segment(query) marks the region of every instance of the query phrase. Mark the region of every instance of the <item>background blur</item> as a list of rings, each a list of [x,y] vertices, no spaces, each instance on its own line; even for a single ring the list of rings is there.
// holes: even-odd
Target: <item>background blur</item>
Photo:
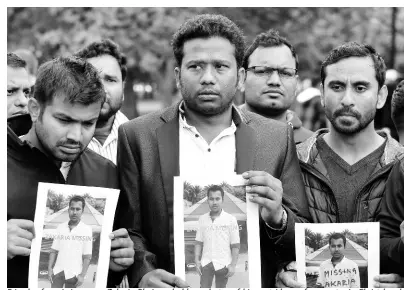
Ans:
[[[239,25],[245,34],[248,45],[259,32],[273,28],[277,30],[294,45],[299,56],[300,67],[299,71],[301,91],[309,87],[317,87],[320,80],[320,64],[331,49],[347,41],[354,41],[371,44],[383,57],[389,70],[387,83],[391,94],[399,80],[403,79],[404,65],[404,8],[397,7],[379,8],[305,8],[301,7],[279,8],[254,7],[250,8],[181,8],[170,7],[98,8],[46,8],[8,7],[7,11],[8,23],[7,47],[9,52],[19,49],[27,49],[37,57],[39,64],[56,56],[72,54],[89,43],[104,38],[110,38],[119,44],[128,59],[128,73],[125,91],[125,101],[122,110],[130,119],[165,107],[180,99],[179,93],[176,88],[173,71],[175,64],[170,43],[172,35],[186,19],[200,13],[217,13],[225,15]],[[376,114],[376,128],[386,127],[395,131],[390,118],[390,97],[384,109]],[[318,105],[310,95],[299,100],[294,109],[305,123],[304,116],[309,107]],[[243,95],[239,91],[235,101],[238,105],[243,102]],[[312,125],[308,123],[306,128],[314,130],[323,125]]]

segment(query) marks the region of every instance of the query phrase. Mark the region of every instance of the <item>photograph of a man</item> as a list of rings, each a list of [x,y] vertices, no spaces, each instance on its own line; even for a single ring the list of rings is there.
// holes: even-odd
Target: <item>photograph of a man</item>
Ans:
[[[224,211],[222,207],[224,200],[224,191],[222,187],[217,185],[211,185],[207,191],[207,199],[210,211],[199,217],[199,225],[195,240],[195,257],[196,269],[200,276],[200,288],[211,288],[214,277],[215,275],[215,288],[226,288],[229,277],[233,276],[235,272],[235,268],[238,260],[240,245],[240,239],[238,223],[236,218],[232,215]]]
[[[346,237],[340,233],[334,233],[329,238],[329,247],[331,258],[322,262],[320,265],[319,274],[317,281],[318,286],[329,288],[360,288],[360,275],[358,265],[353,261],[345,257],[346,241]]]
[[[93,239],[92,232],[92,228],[81,221],[82,215],[84,211],[85,201],[83,197],[79,196],[73,196],[69,201],[68,215],[70,221],[61,223],[56,230],[56,235],[52,244],[49,256],[48,273],[52,288],[75,288],[81,286],[84,281],[90,262],[92,254],[92,243]]]

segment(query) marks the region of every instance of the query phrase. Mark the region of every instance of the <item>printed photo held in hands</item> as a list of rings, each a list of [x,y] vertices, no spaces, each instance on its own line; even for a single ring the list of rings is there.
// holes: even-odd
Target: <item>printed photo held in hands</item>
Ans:
[[[374,287],[373,277],[379,274],[379,223],[345,223],[301,224],[297,223],[295,229],[295,235],[298,282],[303,283],[308,288],[361,288]]]
[[[174,244],[175,250],[175,274],[185,280],[193,288],[221,288],[260,287],[260,278],[259,219],[258,208],[256,204],[249,202],[245,192],[245,181],[239,174],[234,176],[213,178],[203,177],[198,178],[194,177],[189,178],[175,177],[174,182],[174,218],[175,240]]]
[[[29,287],[38,288],[95,288],[106,287],[108,270],[110,259],[111,241],[110,235],[112,231],[115,210],[119,194],[119,190],[104,188],[44,183],[39,183],[35,219],[35,226],[36,236],[33,240],[30,259],[29,282]]]

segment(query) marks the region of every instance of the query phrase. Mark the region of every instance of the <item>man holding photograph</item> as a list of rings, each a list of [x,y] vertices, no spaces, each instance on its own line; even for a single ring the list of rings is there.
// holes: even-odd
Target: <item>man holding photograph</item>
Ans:
[[[309,209],[314,222],[319,223],[358,222],[368,222],[375,221],[380,211],[380,205],[389,175],[398,158],[403,154],[403,147],[394,139],[382,132],[376,132],[374,125],[374,118],[377,110],[384,106],[387,95],[387,88],[385,84],[386,68],[383,58],[369,45],[350,42],[333,49],[321,65],[321,101],[330,124],[330,129],[321,129],[304,142],[297,145],[298,156],[300,161]],[[389,287],[398,288],[403,287],[403,277],[396,274],[383,274],[374,278],[378,283],[376,287]],[[304,287],[296,281],[292,271],[292,266],[288,266],[279,274],[277,287]],[[397,183],[403,177],[396,175]]]
[[[340,233],[334,233],[329,238],[329,247],[331,258],[322,262],[319,269],[319,276],[316,283],[321,287],[328,288],[360,288],[360,277],[358,265],[353,261],[345,257],[344,253],[346,245],[346,237]]]
[[[75,196],[70,199],[68,212],[69,216],[69,221],[61,224],[57,227],[55,235],[49,256],[48,273],[52,288],[77,288],[83,284],[90,262],[92,254],[92,240],[93,242],[92,228],[81,221],[81,218],[84,211],[85,201],[83,197],[79,196]]]
[[[173,37],[172,44],[177,65],[174,71],[177,85],[180,90],[183,100],[166,109],[137,118],[119,127],[118,163],[122,193],[118,204],[130,207],[123,214],[124,227],[130,228],[136,251],[136,262],[128,272],[131,287],[188,287],[187,283],[174,275],[175,269],[174,243],[184,241],[174,241],[174,202],[173,181],[175,176],[188,176],[193,174],[201,176],[242,174],[246,181],[246,191],[251,201],[260,205],[260,230],[262,287],[273,287],[272,272],[276,270],[276,261],[281,254],[289,258],[294,257],[294,229],[286,226],[287,221],[300,222],[310,220],[294,143],[291,126],[248,112],[242,112],[233,105],[233,99],[238,88],[243,86],[245,73],[242,67],[245,43],[242,31],[229,19],[221,15],[203,14],[192,18],[183,23]]]
[[[236,218],[222,209],[224,198],[224,191],[222,187],[217,185],[213,185],[208,188],[207,193],[208,203],[210,211],[200,217],[198,223],[199,225],[195,240],[196,240],[195,251],[195,261],[197,270],[200,275],[200,288],[211,288],[214,276],[215,276],[215,288],[226,288],[228,278],[234,275],[236,264],[238,260],[240,246],[239,227]]]
[[[84,60],[72,57],[60,57],[40,65],[35,85],[34,96],[28,103],[29,115],[21,115],[8,120],[7,137],[7,287],[12,288],[28,288],[29,257],[31,249],[31,242],[35,235],[33,222],[36,209],[37,190],[39,182],[55,183],[112,188],[119,188],[116,166],[110,161],[86,148],[94,133],[96,122],[105,99],[105,92],[97,71],[93,66]],[[111,250],[109,285],[118,284],[122,277],[123,271],[129,267],[134,261],[133,243],[124,227],[111,233]]]

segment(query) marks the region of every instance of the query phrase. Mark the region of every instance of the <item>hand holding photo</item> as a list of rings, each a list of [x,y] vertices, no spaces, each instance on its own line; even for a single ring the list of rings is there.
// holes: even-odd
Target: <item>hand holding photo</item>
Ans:
[[[29,288],[76,288],[80,287],[89,288],[106,288],[107,275],[110,258],[111,239],[124,233],[111,232],[119,191],[114,189],[57,184],[39,183],[35,219],[34,223],[36,235],[32,243],[29,274]]]

